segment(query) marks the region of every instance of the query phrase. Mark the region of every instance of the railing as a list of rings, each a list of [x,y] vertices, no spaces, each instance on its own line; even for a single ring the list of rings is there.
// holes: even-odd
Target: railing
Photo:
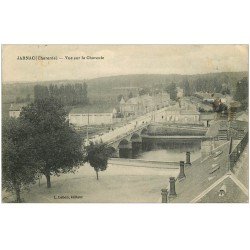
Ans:
[[[248,142],[248,132],[246,132],[246,133],[242,139],[230,154],[229,157],[229,167],[232,172],[234,167],[236,165],[237,161],[244,150],[244,149],[246,146]]]
[[[134,127],[134,129],[129,130],[112,138],[109,140],[105,141],[105,143],[109,145],[119,140],[121,140],[129,135],[133,134],[131,133],[136,133],[137,131],[142,129],[148,126],[150,124],[146,123],[137,127]]]

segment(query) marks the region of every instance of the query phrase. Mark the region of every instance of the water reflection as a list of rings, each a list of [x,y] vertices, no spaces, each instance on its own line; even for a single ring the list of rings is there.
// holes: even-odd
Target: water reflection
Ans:
[[[139,159],[155,161],[172,162],[186,161],[186,151],[179,150],[175,149],[154,149],[154,150],[143,152],[139,154],[136,158]],[[191,151],[191,162],[201,157],[201,150],[199,149],[195,149],[197,150]]]

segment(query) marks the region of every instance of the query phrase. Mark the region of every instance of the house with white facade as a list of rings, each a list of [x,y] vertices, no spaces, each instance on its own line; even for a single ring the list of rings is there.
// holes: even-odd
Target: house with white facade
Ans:
[[[192,107],[188,106],[184,106],[180,107],[179,104],[175,104],[177,105],[167,107],[164,111],[156,115],[155,121],[158,122],[169,123],[173,123],[192,124],[199,124],[200,122],[200,114],[197,110]]]
[[[111,111],[110,109],[104,112],[97,109],[95,110],[94,111],[93,106],[89,111],[85,108],[79,108],[71,110],[68,117],[69,121],[69,123],[75,126],[79,127],[89,125],[104,125],[113,124],[117,113],[117,111],[114,107]]]
[[[9,109],[9,117],[16,118],[18,118],[20,115],[22,108],[27,104],[11,104],[10,108]]]

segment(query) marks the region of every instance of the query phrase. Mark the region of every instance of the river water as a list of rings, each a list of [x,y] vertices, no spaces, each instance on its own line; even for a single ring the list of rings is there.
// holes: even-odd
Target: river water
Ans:
[[[191,153],[191,157],[190,158],[192,162],[201,157],[201,141],[196,139],[190,140],[185,139],[181,140],[158,139],[144,139],[142,143],[142,151],[140,150],[135,156],[136,159],[141,159],[151,161],[173,162],[186,161],[186,153],[187,151]]]
[[[154,161],[173,162],[186,161],[186,151],[179,150],[173,149],[154,149],[154,150],[143,152],[139,154],[136,158],[145,160]],[[197,150],[190,150],[191,152],[191,162],[201,157],[201,150],[199,149],[195,149]]]

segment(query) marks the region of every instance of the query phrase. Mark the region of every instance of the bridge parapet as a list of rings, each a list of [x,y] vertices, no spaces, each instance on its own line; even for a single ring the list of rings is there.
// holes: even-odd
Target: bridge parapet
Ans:
[[[115,129],[101,136],[96,136],[90,140],[93,142],[98,142],[98,143],[102,142],[107,144],[110,145],[115,142],[119,140],[121,140],[134,133],[138,131],[142,132],[143,129],[153,122],[154,115],[162,112],[167,108],[165,107],[161,109],[153,112],[154,113],[148,113],[135,119],[135,120],[130,121],[127,125]]]
[[[150,124],[146,124],[144,125],[139,127],[131,131],[129,131],[124,134],[117,136],[106,142],[106,144],[115,148],[117,148],[121,140],[125,139],[129,141],[132,141],[137,142],[141,141],[141,132]],[[132,138],[134,134],[138,134],[140,136],[134,139]]]

